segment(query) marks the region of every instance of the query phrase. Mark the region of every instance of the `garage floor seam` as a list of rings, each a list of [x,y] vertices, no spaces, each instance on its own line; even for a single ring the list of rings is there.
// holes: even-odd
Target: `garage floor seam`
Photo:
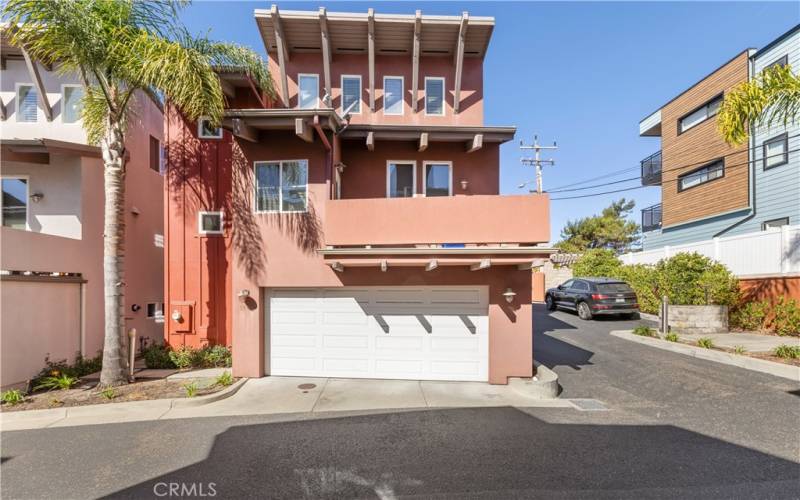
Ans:
[[[313,413],[314,412],[317,405],[325,390],[330,379],[331,378],[326,378],[321,390],[320,391],[310,411]]]

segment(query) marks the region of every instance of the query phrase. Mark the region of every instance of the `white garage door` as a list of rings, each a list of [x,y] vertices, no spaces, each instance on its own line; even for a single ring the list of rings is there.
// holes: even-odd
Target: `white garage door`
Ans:
[[[266,371],[271,375],[430,380],[488,381],[488,291],[487,287],[381,287],[271,290],[267,326],[269,366]]]

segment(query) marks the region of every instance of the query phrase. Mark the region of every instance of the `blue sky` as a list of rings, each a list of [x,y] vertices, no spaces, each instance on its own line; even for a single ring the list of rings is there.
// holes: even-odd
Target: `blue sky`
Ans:
[[[762,47],[800,21],[800,4],[793,2],[686,2],[678,3],[656,2],[483,2],[278,2],[284,10],[316,10],[323,5],[330,11],[365,11],[370,6],[383,13],[413,13],[417,8],[428,14],[458,14],[465,9],[473,15],[495,16],[496,26],[485,62],[485,125],[517,125],[517,141],[503,145],[501,152],[501,193],[522,193],[517,184],[535,179],[532,168],[520,165],[519,139],[530,142],[536,133],[543,144],[558,140],[559,150],[543,157],[556,159],[556,167],[545,167],[544,189],[552,189],[602,175],[601,179],[582,186],[634,177],[638,172],[612,173],[638,166],[639,161],[659,149],[659,139],[638,137],[638,121],[747,47]],[[253,2],[195,2],[183,13],[184,20],[192,31],[209,31],[213,38],[245,44],[266,55],[252,15],[255,8],[269,8],[270,1]],[[654,187],[575,200],[552,201],[551,234],[555,242],[566,220],[596,213],[622,195],[636,200],[638,206],[632,217],[639,222],[639,209],[659,202],[660,190]],[[552,198],[638,186],[636,180],[607,187],[569,193],[552,194]]]

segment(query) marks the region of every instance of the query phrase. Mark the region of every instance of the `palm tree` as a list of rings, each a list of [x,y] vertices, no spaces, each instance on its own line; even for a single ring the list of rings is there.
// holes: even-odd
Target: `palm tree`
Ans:
[[[718,114],[717,122],[719,131],[727,143],[739,146],[747,140],[749,128],[753,126],[781,124],[786,125],[796,120],[800,114],[800,77],[793,74],[789,65],[775,65],[764,70],[753,79],[738,85],[726,94]]]
[[[100,144],[104,166],[105,203],[104,226],[104,264],[105,325],[101,387],[127,383],[127,340],[124,330],[124,265],[125,234],[124,213],[126,153],[125,132],[133,101],[146,93],[155,98],[164,97],[192,121],[203,115],[216,125],[222,120],[224,104],[223,92],[215,68],[235,68],[247,74],[263,89],[272,92],[271,80],[262,58],[251,50],[232,44],[214,42],[204,37],[192,37],[177,21],[179,11],[188,2],[168,0],[7,0],[2,12],[11,29],[11,42],[26,49],[32,57],[46,64],[54,64],[58,72],[78,75],[84,88],[82,119],[89,143]]]

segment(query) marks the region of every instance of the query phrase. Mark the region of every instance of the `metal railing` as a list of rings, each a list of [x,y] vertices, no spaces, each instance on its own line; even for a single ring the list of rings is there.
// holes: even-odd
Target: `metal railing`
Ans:
[[[641,164],[641,181],[644,186],[660,185],[662,181],[662,153],[659,149],[659,151],[649,156],[640,162]]]
[[[662,204],[658,204],[641,210],[642,218],[642,231],[645,232],[656,230],[661,228],[662,224]]]

